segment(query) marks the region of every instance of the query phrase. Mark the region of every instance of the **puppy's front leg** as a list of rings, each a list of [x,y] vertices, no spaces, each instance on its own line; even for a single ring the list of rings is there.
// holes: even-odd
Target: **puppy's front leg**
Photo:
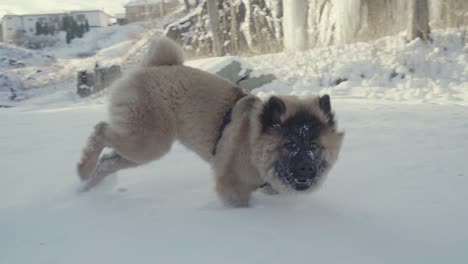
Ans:
[[[250,199],[253,188],[249,185],[241,182],[238,176],[234,173],[224,173],[216,175],[216,190],[218,195],[225,205],[233,207],[248,207]]]
[[[262,194],[271,195],[277,195],[280,193],[274,189],[273,189],[271,185],[268,184],[264,187],[260,188],[260,192],[264,193]]]

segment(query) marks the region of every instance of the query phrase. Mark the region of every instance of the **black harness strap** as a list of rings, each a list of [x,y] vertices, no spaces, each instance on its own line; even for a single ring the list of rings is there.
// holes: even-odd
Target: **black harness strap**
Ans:
[[[237,98],[233,105],[225,114],[221,125],[219,129],[218,137],[215,141],[212,152],[212,156],[216,155],[217,150],[217,146],[223,135],[223,133],[228,124],[232,121],[232,116],[233,110],[237,102],[241,99],[250,94],[248,91],[243,91],[246,93],[244,93]],[[268,183],[265,183],[257,187],[257,189],[263,188],[269,185]]]
[[[212,153],[213,157],[215,154],[216,156],[217,146],[222,137],[224,131],[227,126],[232,120],[232,113],[234,108],[238,101],[247,96],[251,94],[248,91],[244,90],[237,98],[234,102],[232,107],[226,112],[223,118],[223,121],[219,129],[219,131],[217,139],[216,138],[213,148]]]
[[[213,156],[216,155],[217,146],[220,140],[227,125],[231,122],[232,118],[232,114],[233,108],[230,108],[225,114],[223,118],[223,121],[220,127],[217,139],[216,139],[212,152]]]

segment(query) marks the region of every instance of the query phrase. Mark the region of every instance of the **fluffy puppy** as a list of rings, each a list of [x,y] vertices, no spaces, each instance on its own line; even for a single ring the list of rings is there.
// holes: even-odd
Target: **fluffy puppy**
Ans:
[[[265,102],[254,96],[245,92],[234,84],[215,75],[183,65],[183,54],[180,47],[165,37],[154,41],[142,64],[111,87],[108,121],[98,122],[89,138],[77,167],[80,178],[85,182],[83,190],[88,190],[97,184],[105,177],[119,170],[137,166],[159,159],[169,151],[174,141],[179,141],[212,165],[215,173],[216,191],[225,204],[236,207],[247,206],[252,192],[262,186],[270,193],[306,193],[318,187],[337,160],[344,134],[338,131],[328,95],[302,98],[291,96],[272,97]],[[100,156],[105,146],[114,150],[109,154]]]

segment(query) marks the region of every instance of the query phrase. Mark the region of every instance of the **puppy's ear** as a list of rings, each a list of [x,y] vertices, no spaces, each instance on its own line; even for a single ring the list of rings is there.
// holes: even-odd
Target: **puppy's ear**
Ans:
[[[319,98],[319,103],[320,109],[326,114],[330,114],[331,112],[331,108],[330,97],[327,93]]]
[[[328,125],[332,126],[335,124],[334,117],[334,113],[332,112],[330,100],[330,97],[327,93],[319,98],[319,106],[326,116],[328,120]]]
[[[265,103],[261,116],[261,121],[262,125],[264,128],[272,126],[281,123],[281,115],[286,111],[286,107],[284,102],[279,98],[275,96],[273,96],[269,98],[269,100]]]

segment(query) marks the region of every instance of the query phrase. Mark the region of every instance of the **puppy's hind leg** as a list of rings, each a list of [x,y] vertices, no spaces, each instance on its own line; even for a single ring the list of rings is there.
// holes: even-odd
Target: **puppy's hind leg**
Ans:
[[[86,145],[83,151],[81,159],[77,166],[78,175],[82,181],[87,180],[91,175],[94,170],[95,170],[98,159],[102,151],[106,147],[103,139],[104,133],[103,135],[103,130],[106,125],[106,122],[99,122],[94,128],[94,130],[89,137]]]
[[[82,191],[88,191],[99,183],[106,177],[122,169],[124,169],[138,166],[139,164],[128,160],[124,158],[114,151],[113,152],[102,156],[99,160],[96,168],[89,179],[86,181]]]

